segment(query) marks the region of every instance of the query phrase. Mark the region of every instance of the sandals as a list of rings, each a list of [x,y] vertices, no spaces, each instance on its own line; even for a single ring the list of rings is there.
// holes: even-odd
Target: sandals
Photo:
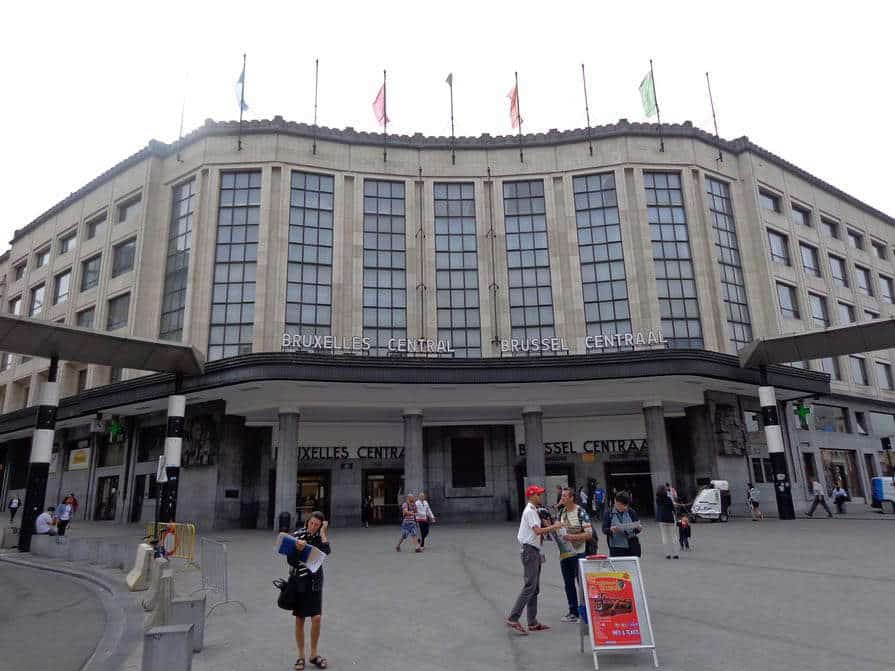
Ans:
[[[320,669],[326,669],[328,666],[328,661],[323,657],[319,655],[313,657],[309,660],[311,664]]]
[[[303,658],[298,658],[295,663],[293,669],[294,667],[294,671],[304,671],[305,667],[305,659]]]
[[[508,620],[506,620],[506,625],[511,629],[512,629],[521,635],[528,635],[528,633],[524,627],[517,621]]]
[[[528,631],[545,631],[551,628],[547,625],[540,623],[536,623],[538,624],[528,626]]]

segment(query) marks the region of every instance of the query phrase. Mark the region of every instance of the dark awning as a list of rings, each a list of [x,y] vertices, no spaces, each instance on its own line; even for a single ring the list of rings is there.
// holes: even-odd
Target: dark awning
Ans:
[[[191,346],[164,341],[117,335],[5,314],[0,316],[0,351],[46,358],[56,357],[61,360],[104,365],[114,367],[163,372],[178,372],[188,375],[201,375],[203,368],[203,356]]]
[[[752,341],[738,353],[741,367],[750,368],[767,365],[819,359],[832,356],[862,353],[895,348],[895,319],[873,321],[839,328],[828,329]]]

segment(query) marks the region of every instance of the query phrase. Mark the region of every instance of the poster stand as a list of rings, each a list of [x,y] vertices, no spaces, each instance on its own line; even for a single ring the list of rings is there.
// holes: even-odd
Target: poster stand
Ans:
[[[580,633],[581,649],[583,653],[585,636],[589,636],[595,669],[599,669],[598,654],[632,651],[651,651],[655,668],[659,667],[651,621],[638,557],[620,557],[610,558],[605,555],[595,555],[579,561],[579,578],[585,604],[586,620],[582,622]]]

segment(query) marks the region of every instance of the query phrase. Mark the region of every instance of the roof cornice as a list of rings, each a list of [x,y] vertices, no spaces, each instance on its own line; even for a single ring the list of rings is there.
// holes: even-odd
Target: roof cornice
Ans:
[[[388,134],[388,145],[393,148],[424,150],[473,150],[506,149],[544,147],[623,137],[643,137],[658,138],[660,134],[664,137],[694,139],[733,155],[749,152],[803,179],[814,186],[895,227],[895,218],[839,189],[752,142],[745,136],[729,140],[717,137],[695,126],[689,121],[678,124],[633,123],[624,118],[616,123],[592,127],[588,129],[552,130],[545,133],[514,135],[493,136],[485,133],[477,137],[466,136],[456,137],[453,142],[446,136],[404,135]],[[152,140],[143,148],[120,162],[65,198],[24,227],[14,232],[13,243],[110,179],[150,157],[166,157],[208,137],[235,135],[241,130],[239,121],[215,121],[208,118],[204,124],[178,141],[171,143]],[[339,129],[288,121],[279,115],[269,120],[243,121],[241,135],[281,134],[359,146],[382,146],[383,134],[358,131],[350,127]]]

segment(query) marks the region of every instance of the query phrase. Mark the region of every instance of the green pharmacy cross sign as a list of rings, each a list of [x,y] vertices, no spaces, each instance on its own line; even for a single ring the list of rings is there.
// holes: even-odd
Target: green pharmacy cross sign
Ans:
[[[113,418],[109,423],[107,428],[108,428],[109,437],[112,442],[117,442],[123,437],[124,431],[124,427],[120,420]]]
[[[810,414],[810,409],[808,406],[798,402],[794,409],[794,414],[800,418],[800,420],[805,421]]]

